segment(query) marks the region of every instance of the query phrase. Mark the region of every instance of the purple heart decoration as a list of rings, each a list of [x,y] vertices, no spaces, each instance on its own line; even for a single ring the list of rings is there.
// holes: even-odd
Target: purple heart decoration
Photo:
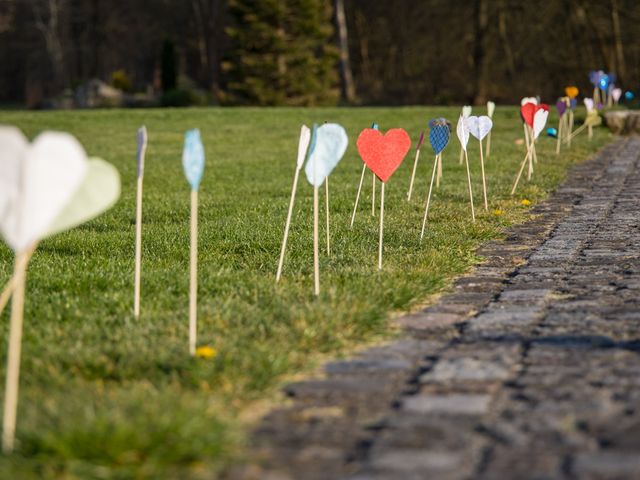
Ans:
[[[559,99],[556,103],[556,108],[558,112],[560,117],[562,117],[564,114],[566,110],[567,106],[565,102],[563,100]]]
[[[443,151],[448,143],[450,136],[450,124],[443,118],[432,119],[429,123],[430,129],[429,139],[432,147],[435,153],[438,154]]]
[[[419,150],[420,150],[422,146],[424,141],[425,133],[426,132],[422,131],[419,138],[416,149]]]

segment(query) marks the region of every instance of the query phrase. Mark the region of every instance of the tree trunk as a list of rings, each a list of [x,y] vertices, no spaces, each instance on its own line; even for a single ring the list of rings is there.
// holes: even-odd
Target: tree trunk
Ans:
[[[340,55],[341,92],[343,101],[351,104],[355,99],[355,91],[350,64],[348,45],[348,37],[346,19],[343,0],[334,0],[336,26],[338,34]]]
[[[620,84],[626,77],[626,67],[624,55],[622,38],[620,25],[618,0],[611,0],[611,17],[615,48],[615,53],[617,70],[617,74]]]
[[[488,23],[487,4],[486,0],[476,0],[474,6],[475,40],[473,56],[474,63],[475,83],[475,91],[473,97],[473,103],[476,105],[482,105],[486,103],[488,99],[488,87],[486,82],[485,67],[485,59],[486,55],[485,42],[486,32]]]

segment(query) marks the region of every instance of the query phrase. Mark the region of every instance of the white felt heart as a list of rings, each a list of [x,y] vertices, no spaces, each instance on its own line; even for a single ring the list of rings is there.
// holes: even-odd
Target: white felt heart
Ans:
[[[523,97],[521,100],[521,106],[522,106],[528,103],[532,103],[535,105],[539,104],[538,103],[537,98],[533,97]]]
[[[111,207],[118,200],[120,193],[120,179],[118,171],[110,164],[99,158],[89,158],[87,173],[83,181],[63,210],[49,226],[45,235],[47,237],[72,228],[94,218]]]
[[[11,126],[0,126],[0,219],[4,218],[8,209],[12,207],[14,201],[17,194],[20,175],[20,165],[29,146],[28,141],[21,131],[15,127]]]
[[[306,125],[302,125],[300,133],[298,149],[297,164],[298,169],[302,168],[311,137],[311,133],[310,129]]]
[[[495,111],[495,103],[491,101],[488,101],[487,104],[487,115],[491,118],[492,118]]]
[[[594,108],[594,103],[593,99],[589,98],[584,98],[584,102],[587,112],[589,112],[593,110]]]
[[[538,138],[539,135],[544,128],[546,124],[549,113],[549,111],[541,108],[535,112],[533,124],[534,138]]]
[[[471,115],[472,111],[472,107],[468,105],[464,105],[462,109],[462,116],[465,118],[469,117]]]
[[[467,128],[465,123],[465,119],[462,114],[461,114],[457,123],[456,130],[457,136],[463,149],[466,150],[469,138],[469,132]]]
[[[46,233],[49,226],[65,207],[84,179],[87,169],[86,153],[77,140],[69,134],[57,132],[44,132],[38,136],[23,154],[21,159],[19,187],[9,206],[0,219],[0,230],[9,246],[17,252],[23,251],[42,238]],[[5,176],[5,171],[0,171],[0,176]]]
[[[622,89],[620,88],[614,88],[611,93],[611,95],[615,103],[616,102],[617,103],[621,97],[622,93]]]
[[[492,120],[487,116],[471,116],[465,119],[465,125],[470,134],[477,138],[477,139],[481,140],[488,134],[492,127]]]
[[[316,128],[312,138],[307,162],[305,168],[305,172],[307,179],[313,186],[317,187],[321,186],[325,179],[337,165],[345,153],[348,143],[348,138],[345,130],[341,125],[328,123]]]

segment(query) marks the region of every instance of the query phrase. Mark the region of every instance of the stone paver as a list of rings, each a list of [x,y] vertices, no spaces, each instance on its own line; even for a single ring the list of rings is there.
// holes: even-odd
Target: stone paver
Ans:
[[[407,332],[404,339],[363,352],[351,360],[328,363],[324,378],[295,383],[284,389],[292,405],[271,412],[254,432],[255,464],[229,470],[228,479],[316,480],[509,479],[640,479],[640,138],[627,138],[608,146],[590,160],[574,168],[566,181],[545,203],[535,207],[533,220],[509,230],[505,240],[487,245],[478,252],[487,258],[471,275],[457,280],[451,292],[434,305],[395,322]]]

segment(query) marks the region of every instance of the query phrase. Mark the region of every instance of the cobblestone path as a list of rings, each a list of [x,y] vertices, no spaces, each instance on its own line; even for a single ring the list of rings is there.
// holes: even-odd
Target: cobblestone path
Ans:
[[[507,239],[487,245],[479,253],[487,259],[471,275],[457,280],[453,289],[436,304],[416,314],[397,320],[407,333],[398,341],[365,351],[350,360],[328,363],[324,378],[299,382],[285,387],[292,404],[267,415],[253,436],[260,466],[245,467],[230,476],[235,478],[268,480],[585,479],[640,479],[640,137],[612,143],[590,160],[574,168],[566,181],[549,200],[533,209],[535,219],[507,231]]]

